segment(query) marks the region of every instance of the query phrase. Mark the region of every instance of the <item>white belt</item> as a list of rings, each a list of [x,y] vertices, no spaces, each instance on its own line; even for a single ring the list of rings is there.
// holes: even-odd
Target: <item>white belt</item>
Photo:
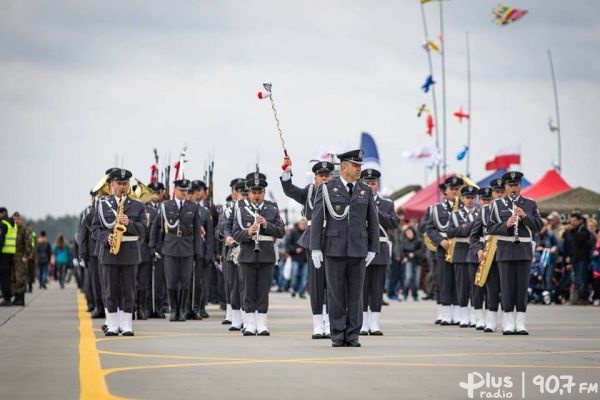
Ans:
[[[123,236],[121,240],[123,242],[130,242],[137,241],[139,240],[139,236]]]
[[[479,242],[484,243],[486,242],[486,239],[484,237],[480,237],[479,240]]]
[[[388,238],[380,236],[379,239],[380,242],[388,243],[390,242]]]
[[[498,240],[508,242],[515,242],[515,240],[514,236],[499,236],[501,235],[497,236]],[[533,240],[529,237],[519,237],[519,242],[524,243],[529,243]]]
[[[259,235],[258,236],[258,241],[274,241],[274,237],[273,236]],[[252,239],[255,240],[256,236],[253,236]]]
[[[458,237],[454,237],[456,238],[453,238],[456,244],[457,243],[469,243],[469,238]]]

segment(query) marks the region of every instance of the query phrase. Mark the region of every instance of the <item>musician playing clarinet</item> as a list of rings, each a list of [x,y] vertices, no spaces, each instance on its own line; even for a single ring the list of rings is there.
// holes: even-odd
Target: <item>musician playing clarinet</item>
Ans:
[[[501,302],[503,311],[502,330],[504,335],[528,335],[525,316],[528,298],[528,287],[534,246],[532,242],[534,234],[540,231],[543,224],[535,201],[521,196],[521,182],[523,174],[517,171],[511,171],[503,175],[503,179],[506,195],[501,198],[494,200],[490,216],[488,220],[487,233],[498,236],[498,246],[496,254],[500,277],[501,295]]]
[[[233,222],[233,238],[241,245],[238,260],[242,282],[242,302],[246,315],[244,336],[270,336],[267,324],[267,316],[269,301],[269,293],[272,276],[272,269],[276,261],[274,242],[276,238],[282,238],[284,234],[284,226],[276,203],[264,200],[267,185],[266,176],[258,172],[247,174],[246,185],[249,191],[247,200],[240,200],[236,209]]]

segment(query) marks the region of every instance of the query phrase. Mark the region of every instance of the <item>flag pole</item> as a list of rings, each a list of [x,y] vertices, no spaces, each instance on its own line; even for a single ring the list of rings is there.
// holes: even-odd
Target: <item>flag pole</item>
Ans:
[[[435,85],[431,85],[432,98],[433,104],[433,110],[435,122],[434,127],[433,126],[434,131],[436,147],[436,152],[439,152],[440,148],[439,132],[438,125],[438,116],[437,103],[435,89]],[[425,39],[426,43],[429,39],[429,38],[424,6],[422,2],[420,4]],[[429,73],[433,78],[433,69],[431,53],[429,49],[427,49],[427,57],[429,69]],[[436,181],[439,185],[440,171],[439,160],[436,164]],[[438,199],[439,197],[439,191],[438,193]]]
[[[557,89],[552,57],[550,49],[548,49],[548,56],[553,87],[555,108],[556,128],[558,144],[558,162],[557,164],[559,173],[562,173],[562,164],[561,160],[562,156],[561,155],[562,151],[561,146],[561,132],[559,111],[559,107]]]
[[[471,73],[470,52],[470,48],[469,33],[467,29],[466,34],[467,63],[467,79],[468,97],[467,114],[470,116],[467,120],[467,143],[466,166],[466,176],[470,178],[470,165],[471,143],[471,121],[472,117],[471,106]]]
[[[442,102],[443,144],[443,173],[445,177],[447,170],[447,146],[446,123],[446,93],[445,70],[445,38],[444,34],[443,11],[443,1],[439,1],[440,19],[441,50],[441,59],[442,81]]]

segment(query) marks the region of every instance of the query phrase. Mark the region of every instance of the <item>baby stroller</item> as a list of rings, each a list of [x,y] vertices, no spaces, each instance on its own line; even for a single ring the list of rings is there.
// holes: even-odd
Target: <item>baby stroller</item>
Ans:
[[[546,289],[544,279],[545,271],[548,266],[550,257],[549,249],[545,249],[541,252],[534,252],[534,260],[532,264],[528,292],[528,298],[529,302],[542,303],[547,305],[551,303],[551,293]]]

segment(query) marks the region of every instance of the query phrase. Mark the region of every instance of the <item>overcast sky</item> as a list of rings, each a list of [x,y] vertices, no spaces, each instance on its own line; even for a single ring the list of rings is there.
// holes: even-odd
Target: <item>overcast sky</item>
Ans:
[[[394,189],[425,181],[424,167],[403,164],[400,153],[428,143],[424,119],[416,118],[416,108],[423,103],[431,104],[431,98],[419,89],[428,73],[419,1],[107,1],[56,0],[42,1],[1,0],[0,7],[0,155],[3,183],[0,193],[0,204],[34,217],[78,213],[87,203],[89,190],[116,160],[142,180],[148,181],[155,146],[163,160],[169,152],[173,163],[184,143],[188,142],[189,176],[201,178],[207,157],[214,152],[217,201],[225,197],[229,180],[252,170],[257,158],[283,208],[286,204],[276,177],[280,174],[281,150],[269,104],[255,98],[263,80],[271,80],[281,123],[300,184],[309,161],[323,146],[358,147],[361,130],[373,134],[379,148],[385,187]],[[556,161],[556,135],[548,130],[547,120],[555,111],[546,49],[552,50],[558,84],[563,142],[563,176],[572,185],[600,191],[597,163],[600,104],[600,1],[512,0],[509,5],[530,10],[522,20],[503,28],[492,23],[490,15],[498,0],[453,0],[444,3],[447,80],[447,134],[449,171],[464,172],[465,166],[454,157],[466,142],[466,123],[460,124],[450,113],[467,105],[465,30],[470,32],[472,75],[472,178],[485,177],[484,163],[503,147],[520,146],[526,178],[536,181]],[[434,2],[425,5],[431,37],[439,36],[439,5]],[[439,55],[434,54],[435,79],[440,83]]]

